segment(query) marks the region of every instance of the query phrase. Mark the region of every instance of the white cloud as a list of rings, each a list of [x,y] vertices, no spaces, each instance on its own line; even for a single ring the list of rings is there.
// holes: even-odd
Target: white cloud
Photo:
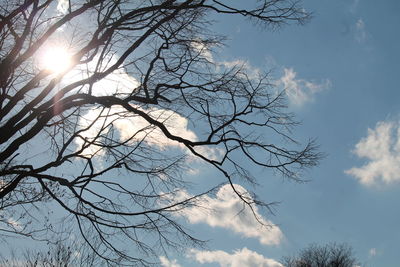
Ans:
[[[69,1],[67,0],[58,0],[57,10],[63,14],[64,14],[68,11],[69,7]]]
[[[209,47],[200,40],[191,42],[192,48],[201,56],[208,61],[216,65],[216,72],[224,71],[227,69],[233,69],[231,68],[239,69],[243,70],[250,79],[258,78],[261,71],[259,68],[253,66],[246,60],[240,59],[220,61],[215,60],[213,56],[212,52]]]
[[[306,103],[314,100],[314,95],[329,88],[331,85],[331,81],[327,79],[320,82],[310,81],[303,79],[296,78],[297,74],[293,68],[283,68],[283,76],[276,81],[276,85],[279,87],[283,87],[289,100],[291,104],[298,107],[302,106]],[[230,61],[224,61],[218,62],[218,67],[225,68],[235,68],[233,67],[241,68],[247,74],[247,78],[254,79],[258,79],[263,72],[261,69],[253,66],[246,60],[234,60]],[[267,58],[268,65],[278,65],[273,58]]]
[[[189,255],[197,261],[201,263],[218,263],[222,267],[241,267],[245,266],[258,267],[283,267],[282,264],[273,259],[266,258],[262,255],[250,250],[246,248],[242,248],[244,249],[234,251],[232,254],[220,250],[214,251],[203,251],[192,249]]]
[[[200,223],[205,223],[213,227],[219,227],[231,230],[245,237],[257,238],[261,244],[268,245],[276,245],[281,242],[283,235],[280,229],[270,221],[264,218],[260,215],[256,206],[252,207],[259,221],[256,220],[250,208],[243,203],[233,191],[230,185],[224,185],[217,191],[215,198],[208,196],[204,196],[199,199],[196,206],[188,207],[179,211],[180,215],[185,217],[191,224]],[[182,190],[167,200],[173,202],[183,200],[192,197],[187,192]],[[239,185],[235,185],[235,188],[245,197],[251,200],[249,193],[245,189]]]
[[[214,59],[210,50],[205,43],[204,43],[200,40],[196,41],[191,42],[191,45],[196,52],[209,62],[214,63]]]
[[[175,147],[185,149],[185,145],[166,137],[160,129],[146,121],[143,117],[127,112],[123,107],[114,107],[104,110],[99,108],[91,110],[80,119],[80,125],[82,129],[91,125],[89,129],[81,133],[81,138],[75,139],[75,143],[78,145],[77,149],[79,149],[84,145],[86,141],[91,141],[97,138],[98,133],[102,132],[105,136],[109,130],[111,126],[118,132],[118,136],[113,137],[118,138],[120,142],[126,142],[129,144],[133,144],[137,142],[143,142],[159,149],[163,150],[169,147]],[[198,141],[197,135],[192,131],[188,129],[188,119],[171,110],[157,109],[149,109],[145,110],[137,106],[134,107],[143,111],[152,118],[164,124],[171,134],[193,141]],[[223,150],[217,147],[209,146],[200,146],[193,149],[198,153],[210,159],[216,160],[221,157]],[[96,142],[84,150],[81,155],[92,155],[103,156],[105,152]],[[188,162],[199,159],[186,150],[189,156]],[[195,169],[190,172],[195,175]],[[108,124],[110,127],[105,128]]]
[[[122,96],[120,95],[127,96],[138,90],[140,83],[133,77],[126,72],[125,68],[121,67],[116,69],[105,77],[99,80],[90,88],[92,95],[97,96],[111,96],[115,95]],[[86,64],[77,65],[63,77],[62,84],[64,86],[90,77],[96,72],[103,71],[117,63],[118,59],[118,55],[107,55],[101,60],[99,55],[96,55],[93,60]],[[49,44],[49,45],[43,49],[46,50],[55,46],[58,47],[59,43]],[[86,85],[85,88],[79,88],[80,91],[85,93],[89,91],[89,86]]]
[[[368,35],[366,30],[365,23],[361,18],[359,19],[358,19],[355,25],[355,38],[357,42],[362,43],[366,40]]]
[[[104,110],[100,108],[89,110],[80,120],[81,129],[94,123],[89,129],[81,134],[82,139],[75,139],[79,149],[85,142],[84,139],[89,140],[93,140],[104,126],[110,124],[118,131],[120,141],[123,142],[129,139],[131,143],[141,140],[152,146],[156,146],[162,149],[171,146],[183,148],[183,145],[166,137],[160,129],[150,124],[140,116],[128,113],[121,107],[114,106]],[[106,77],[94,84],[91,89],[94,96],[119,96],[123,97],[130,94],[139,88],[139,82],[122,68],[114,71]],[[171,110],[159,109],[155,108],[146,110],[137,106],[132,105],[158,121],[163,123],[172,134],[193,141],[198,141],[197,135],[192,131],[188,129],[188,119]],[[73,70],[67,74],[64,80],[66,84],[85,78],[92,74],[96,66],[96,59],[86,66],[87,70],[83,71],[82,66]],[[215,147],[208,147],[202,146],[195,149],[198,153],[212,159],[216,159],[221,155],[221,151]],[[96,154],[100,156],[104,154],[100,146],[92,145],[81,154],[91,155]],[[115,63],[117,59],[114,57],[110,57],[103,61],[109,66]],[[104,129],[104,134],[108,131]]]
[[[239,68],[243,70],[246,74],[248,78],[252,79],[256,79],[259,78],[259,77],[262,72],[259,68],[252,66],[248,61],[240,59],[236,59],[238,60],[224,61],[222,61],[217,64],[219,64],[218,67],[229,68],[227,69],[235,68]]]
[[[371,256],[372,257],[377,255],[377,251],[376,248],[371,248],[369,251],[369,256]]]
[[[97,136],[98,132],[102,130],[105,135],[109,129],[101,129],[106,125],[111,125],[119,132],[119,141],[124,142],[133,143],[142,140],[149,145],[156,146],[161,149],[171,146],[181,147],[181,144],[166,137],[159,128],[152,125],[140,116],[128,113],[122,107],[114,107],[105,111],[100,109],[92,109],[80,119],[80,123],[82,128],[94,123],[89,129],[81,134],[83,139],[76,139],[76,142],[80,148],[84,144],[84,140],[92,140]],[[197,139],[195,133],[187,129],[188,123],[187,119],[172,111],[160,109],[144,110],[137,107],[136,108],[146,112],[151,117],[163,123],[171,133],[193,141]],[[86,154],[93,155],[101,146],[92,145],[85,150],[82,154]],[[103,155],[104,152],[99,151],[96,155]],[[101,118],[97,118],[101,115]]]
[[[313,101],[315,94],[329,88],[331,83],[328,79],[321,83],[317,83],[301,79],[296,78],[297,73],[291,68],[284,68],[284,74],[278,81],[278,85],[282,85],[286,93],[291,104],[298,107],[302,106],[308,102]]]
[[[160,260],[161,266],[166,267],[180,267],[182,266],[178,264],[176,260],[171,260],[171,261],[165,257],[164,256],[160,256],[159,258]]]
[[[360,167],[354,167],[345,171],[348,174],[353,176],[360,181],[363,185],[371,186],[379,183],[390,184],[400,181],[400,124],[392,121],[383,121],[378,123],[374,129],[368,129],[368,133],[367,137],[363,138],[357,143],[353,152],[356,155],[361,158],[365,158],[369,161],[364,165]]]
[[[130,144],[143,140],[146,144],[158,147],[160,149],[164,149],[168,147],[174,147],[185,148],[182,144],[167,138],[159,128],[149,123],[142,117],[128,112],[120,106],[113,106],[105,110],[101,107],[93,108],[81,117],[79,122],[82,129],[92,125],[89,129],[81,133],[81,138],[75,139],[78,151],[86,141],[93,141],[101,130],[103,135],[107,133],[108,129],[101,129],[106,125],[111,125],[119,134],[113,138],[119,138],[119,141],[124,142],[128,140]],[[123,68],[118,68],[104,78],[94,83],[90,89],[93,96],[117,96],[123,98],[135,92],[140,87],[140,83]],[[186,139],[192,141],[198,141],[197,135],[187,127],[190,120],[173,111],[154,107],[150,109],[144,109],[137,105],[132,104],[132,106],[144,112],[152,118],[163,123],[172,134]],[[92,61],[84,65],[79,65],[66,74],[62,81],[61,85],[64,86],[89,77],[95,72],[98,62],[97,55]],[[215,146],[200,146],[195,148],[196,152],[210,159],[216,160],[221,157],[223,150]],[[105,151],[94,143],[83,151],[82,155],[92,155],[103,156]],[[107,55],[102,62],[100,69],[104,70],[116,63],[118,59],[116,55]],[[79,88],[80,92],[85,93],[89,91],[89,86],[83,88]],[[190,160],[195,159],[187,149]]]

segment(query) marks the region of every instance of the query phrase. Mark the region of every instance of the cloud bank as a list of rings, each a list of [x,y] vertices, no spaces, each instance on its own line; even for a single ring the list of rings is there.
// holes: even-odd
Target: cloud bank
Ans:
[[[354,177],[362,184],[367,186],[371,186],[379,184],[391,184],[400,181],[400,126],[398,122],[390,121],[382,121],[377,123],[375,129],[368,129],[368,134],[357,143],[354,150],[352,152],[360,158],[367,158],[367,163],[360,167],[354,167],[344,172]]]
[[[264,267],[283,267],[283,265],[273,259],[266,258],[262,255],[250,250],[246,248],[242,248],[244,249],[234,251],[232,254],[220,250],[212,251],[202,251],[194,249],[190,250],[189,255],[197,261],[201,263],[218,263],[222,267],[241,267],[245,266]]]

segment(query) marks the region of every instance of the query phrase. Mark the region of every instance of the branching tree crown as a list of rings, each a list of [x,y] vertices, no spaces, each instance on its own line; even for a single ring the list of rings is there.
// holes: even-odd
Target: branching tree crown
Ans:
[[[56,232],[51,218],[62,209],[68,215],[64,222],[70,221],[88,244],[102,244],[91,248],[108,262],[147,264],[153,254],[170,246],[180,246],[183,241],[194,243],[201,242],[187,232],[174,214],[191,205],[203,194],[210,194],[212,190],[182,199],[173,197],[186,185],[190,164],[202,162],[218,170],[240,199],[250,208],[264,205],[255,196],[236,190],[235,184],[242,181],[255,182],[244,162],[275,170],[286,177],[298,180],[302,169],[316,164],[319,156],[312,141],[300,147],[290,135],[290,128],[296,123],[286,109],[285,94],[274,88],[267,74],[249,74],[245,65],[233,66],[216,61],[212,51],[220,46],[224,38],[211,31],[209,16],[236,15],[245,17],[255,23],[269,27],[276,27],[291,22],[303,23],[309,16],[297,1],[281,0],[243,1],[241,7],[230,1],[202,0],[77,0],[1,0],[0,9],[0,221],[3,236],[18,234],[45,241]],[[136,254],[126,250],[127,242]],[[277,137],[284,140],[276,144]]]
[[[352,267],[361,266],[358,262],[354,255],[353,251],[351,247],[345,244],[340,244],[332,243],[325,245],[319,245],[313,244],[306,248],[300,251],[298,255],[291,257],[285,258],[283,262],[284,266],[289,267]]]

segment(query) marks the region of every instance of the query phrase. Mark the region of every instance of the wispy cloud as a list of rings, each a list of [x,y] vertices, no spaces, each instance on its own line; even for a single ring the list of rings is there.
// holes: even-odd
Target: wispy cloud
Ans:
[[[371,248],[369,251],[369,256],[372,257],[373,257],[377,255],[377,251],[376,248]]]
[[[196,53],[202,58],[206,60],[211,63],[215,64],[215,71],[224,73],[223,72],[230,69],[242,70],[247,76],[247,78],[254,79],[260,78],[259,77],[262,72],[262,70],[250,64],[248,60],[241,59],[227,60],[216,60],[213,55],[213,51],[211,51],[212,45],[208,45],[200,40],[191,42],[191,46]]]
[[[180,211],[179,214],[187,219],[191,224],[200,223],[205,223],[213,227],[219,227],[228,229],[245,237],[257,238],[261,244],[268,245],[276,245],[281,242],[283,235],[280,229],[270,221],[262,217],[255,205],[253,207],[254,215],[249,207],[244,204],[233,191],[230,185],[224,185],[219,190],[214,198],[209,196],[204,196],[199,199],[196,206],[188,207]],[[192,196],[185,191],[178,191],[180,192],[166,201],[177,201],[187,199]],[[239,185],[234,186],[245,197],[250,199],[249,193],[244,188]],[[255,219],[254,214],[260,220],[258,221]]]
[[[354,37],[357,42],[361,43],[365,42],[368,36],[368,32],[367,34],[365,23],[364,20],[360,18],[360,20],[359,18],[355,24],[355,33]]]
[[[205,43],[200,40],[196,40],[198,41],[193,41],[191,44],[192,47],[199,55],[200,56],[207,60],[208,62],[215,63],[211,50],[207,46]]]
[[[344,172],[355,177],[362,185],[371,186],[376,185],[380,183],[389,184],[400,181],[400,127],[398,122],[390,121],[382,121],[377,123],[375,129],[368,129],[368,135],[360,140],[356,145],[353,151],[354,154],[361,158],[366,158],[368,162],[364,165],[360,167],[354,167]]]
[[[314,95],[329,88],[331,85],[331,81],[327,79],[318,82],[297,78],[297,74],[293,68],[283,68],[284,73],[283,76],[276,81],[277,87],[283,87],[292,106],[300,107],[309,102],[314,101]],[[193,49],[202,57],[208,61],[215,64],[217,72],[228,69],[242,69],[246,74],[246,78],[257,80],[264,72],[262,69],[254,66],[247,60],[240,59],[220,61],[216,61],[210,49],[205,44],[200,41],[191,43]],[[273,59],[268,59],[270,64],[272,60],[272,65],[276,65]]]
[[[314,95],[324,90],[328,89],[331,85],[330,80],[326,80],[320,83],[312,82],[314,81],[309,81],[302,79],[296,78],[297,74],[292,68],[284,68],[284,73],[282,77],[278,81],[278,86],[281,85],[283,86],[286,93],[291,104],[295,106],[300,107],[309,102],[314,100]]]
[[[177,263],[177,260],[170,260],[163,256],[160,256],[159,258],[161,265],[161,266],[166,267],[180,267],[182,266]]]
[[[218,67],[220,67],[229,69],[236,68],[241,69],[246,73],[247,77],[251,79],[255,79],[259,78],[262,73],[262,70],[250,64],[250,62],[246,60],[240,59],[235,59],[237,60],[226,61],[222,61],[218,63]]]
[[[12,218],[7,218],[6,221],[9,226],[18,231],[21,231],[23,228],[21,224],[17,221],[11,217]]]
[[[203,251],[194,249],[190,250],[189,255],[193,258],[200,263],[217,263],[221,266],[226,267],[238,267],[247,266],[270,267],[283,267],[283,265],[273,259],[267,258],[262,255],[250,250],[244,247],[243,249],[235,251],[231,254],[221,250],[211,251]]]
[[[360,0],[353,0],[351,4],[349,9],[351,13],[355,13],[358,7]]]

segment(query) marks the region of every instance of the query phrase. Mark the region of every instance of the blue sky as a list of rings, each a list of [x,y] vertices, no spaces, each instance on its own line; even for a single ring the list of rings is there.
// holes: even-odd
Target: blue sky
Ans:
[[[278,225],[283,237],[275,244],[263,244],[260,237],[252,237],[226,226],[216,225],[210,228],[205,219],[193,224],[196,233],[206,239],[211,239],[205,251],[192,251],[183,256],[171,255],[169,260],[163,258],[163,266],[242,266],[248,257],[254,261],[250,264],[263,263],[267,266],[275,266],[271,260],[267,265],[267,259],[280,260],[283,256],[292,254],[311,243],[325,244],[330,242],[349,243],[363,266],[398,266],[398,251],[400,238],[398,204],[400,200],[400,95],[398,83],[398,72],[400,68],[400,39],[398,34],[400,1],[347,0],[308,0],[303,3],[306,9],[313,12],[313,19],[304,26],[288,26],[272,31],[264,30],[236,17],[219,17],[215,28],[229,37],[228,46],[222,50],[219,56],[228,60],[243,60],[250,68],[266,70],[271,69],[277,86],[286,87],[290,100],[290,108],[302,123],[293,133],[301,140],[316,136],[323,152],[327,155],[320,165],[308,172],[305,177],[309,182],[301,184],[285,180],[268,172],[259,171],[257,175],[261,185],[256,190],[265,202],[281,202],[274,207],[274,214],[265,218]]]
[[[286,90],[290,110],[302,124],[293,130],[293,136],[301,143],[305,143],[311,138],[316,138],[325,157],[318,166],[306,172],[302,178],[309,182],[299,183],[285,179],[274,172],[246,165],[253,173],[259,183],[256,187],[245,183],[237,186],[240,192],[255,191],[262,200],[268,203],[275,203],[267,214],[254,210],[260,221],[272,227],[261,227],[227,186],[222,186],[215,195],[201,197],[199,203],[210,209],[190,207],[182,211],[175,219],[186,222],[193,235],[209,242],[205,248],[184,247],[180,252],[171,252],[168,256],[159,258],[163,267],[202,266],[224,266],[235,267],[248,266],[281,267],[278,262],[284,256],[292,255],[312,243],[324,245],[333,242],[350,244],[362,266],[370,267],[376,266],[393,267],[398,266],[398,252],[400,238],[398,205],[400,198],[400,115],[398,76],[400,68],[400,39],[397,28],[400,24],[400,2],[392,0],[379,3],[371,0],[304,0],[304,7],[314,15],[306,25],[287,25],[277,29],[263,29],[238,16],[218,16],[212,30],[227,36],[226,47],[217,48],[214,55],[204,48],[203,54],[209,61],[228,67],[239,63],[251,74],[263,71],[271,71],[270,78],[278,90]],[[176,201],[226,181],[218,172],[193,160],[189,171],[184,173],[193,186],[174,195]],[[101,95],[126,93],[124,90],[138,87],[138,81],[122,68],[111,73],[101,84],[94,87],[94,94]],[[186,118],[171,110],[155,109],[148,112],[171,126],[171,131],[196,141],[196,125],[191,125]],[[145,145],[154,146],[166,154],[175,150],[181,152],[181,145],[165,137],[161,131],[152,129]],[[136,117],[113,122],[120,140],[128,138],[127,129],[146,128],[147,124]],[[43,143],[38,141],[30,153],[47,154],[47,148],[38,148]],[[85,137],[95,136],[101,127],[95,124]],[[219,152],[216,148],[197,152],[213,156]],[[83,78],[82,69],[76,69],[79,75],[73,72],[69,78]],[[91,146],[81,153],[93,154],[98,147]],[[94,117],[99,114],[90,109],[85,116]],[[120,110],[114,108],[108,119],[112,119]],[[73,176],[76,169],[63,169]],[[47,160],[45,156],[32,159],[36,161]],[[57,33],[67,36],[68,28]],[[17,240],[13,245],[18,246],[26,240]],[[116,61],[114,55],[107,59]],[[136,186],[137,179],[129,185]],[[96,154],[103,156],[100,150]]]

